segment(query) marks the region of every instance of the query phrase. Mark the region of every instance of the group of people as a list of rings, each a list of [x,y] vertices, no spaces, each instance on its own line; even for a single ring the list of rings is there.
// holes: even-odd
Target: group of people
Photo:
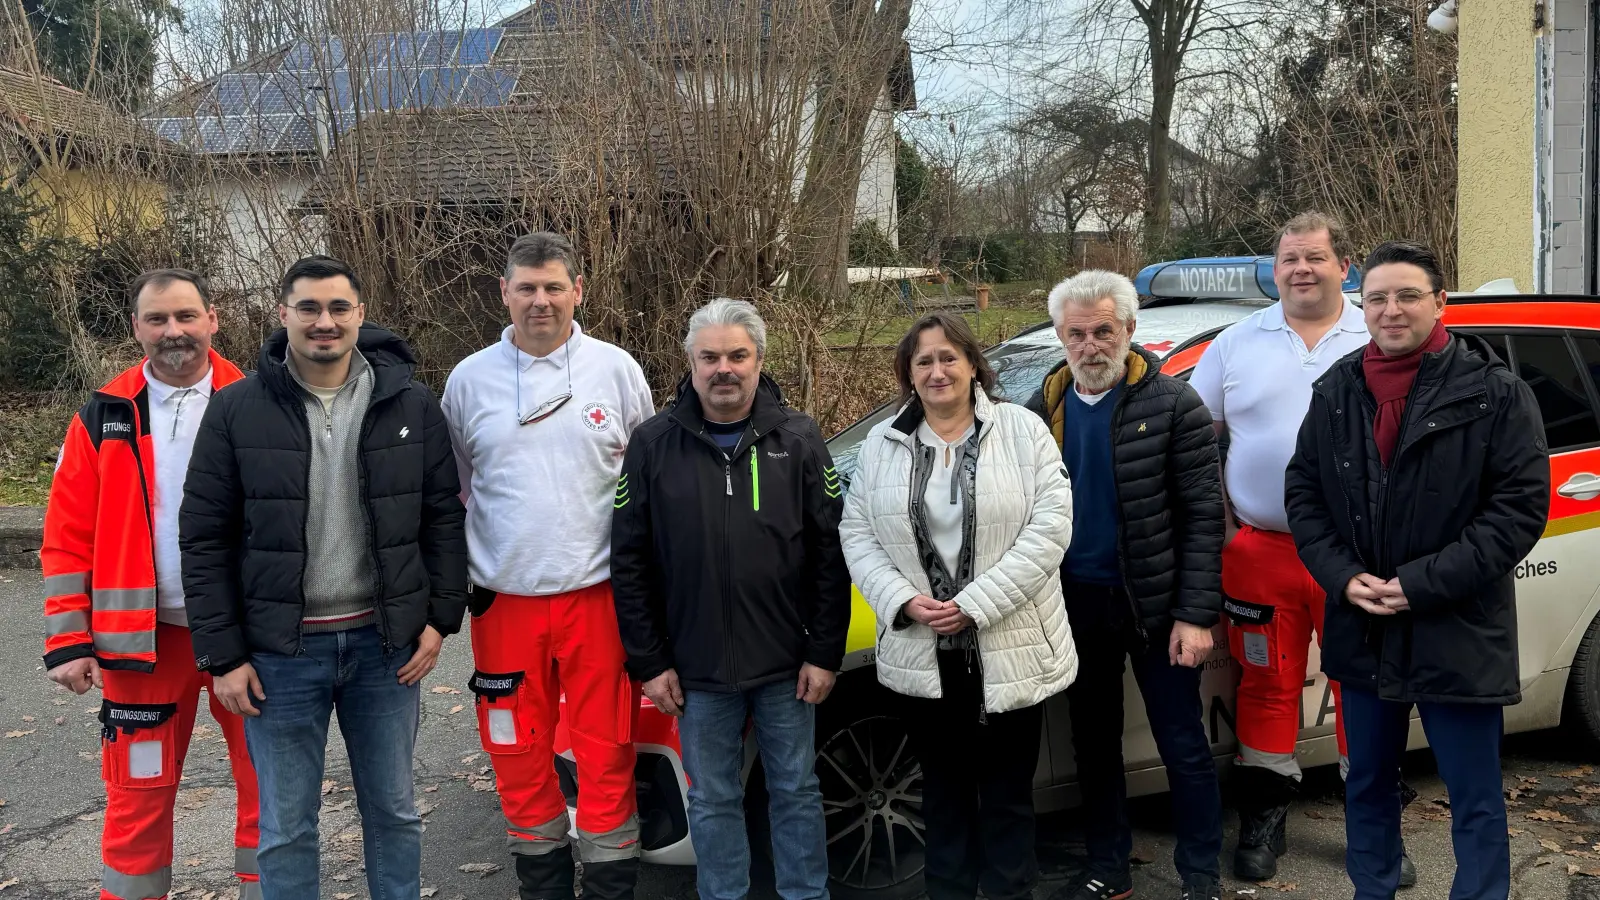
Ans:
[[[747,722],[767,785],[777,892],[787,900],[828,896],[827,835],[815,760],[815,719],[843,662],[853,580],[877,616],[876,668],[921,764],[926,886],[932,900],[1027,898],[1037,882],[1032,794],[1046,698],[1065,691],[1087,818],[1088,865],[1070,900],[1125,900],[1133,894],[1122,751],[1124,666],[1132,665],[1172,791],[1182,899],[1219,900],[1223,809],[1200,702],[1200,672],[1221,621],[1243,673],[1238,695],[1239,878],[1272,878],[1297,782],[1298,702],[1314,629],[1327,673],[1342,685],[1339,746],[1347,778],[1348,868],[1359,899],[1392,897],[1409,872],[1399,835],[1408,710],[1418,705],[1452,798],[1457,898],[1506,898],[1510,864],[1498,760],[1501,707],[1517,701],[1513,568],[1543,531],[1549,477],[1538,410],[1528,390],[1481,340],[1445,332],[1438,260],[1417,244],[1385,243],[1367,259],[1361,307],[1340,293],[1351,255],[1336,221],[1310,213],[1286,224],[1276,247],[1280,301],[1222,332],[1186,384],[1134,341],[1139,297],[1125,276],[1087,270],[1055,286],[1048,307],[1066,356],[1026,405],[1001,400],[994,371],[964,318],[938,312],[916,321],[895,350],[896,410],[864,439],[848,486],[834,468],[820,430],[763,372],[767,329],[752,303],[719,297],[692,314],[684,343],[689,370],[661,413],[634,358],[577,326],[584,285],[572,244],[542,231],[511,245],[500,287],[511,321],[498,342],[461,361],[435,401],[403,339],[366,321],[360,278],[348,264],[322,255],[295,262],[279,284],[280,323],[248,375],[210,349],[219,324],[204,277],[179,268],[146,272],[133,286],[133,329],[147,356],[93,395],[71,422],[47,510],[43,551],[47,674],[75,692],[102,689],[103,900],[165,898],[171,886],[173,806],[202,686],[226,737],[238,791],[236,863],[242,897],[293,900],[318,896],[318,816],[329,722],[336,713],[350,760],[372,896],[419,897],[421,828],[411,778],[422,682],[470,609],[478,735],[492,761],[522,900],[570,900],[577,889],[596,900],[632,898],[641,850],[632,740],[641,699],[678,721],[701,898],[739,900],[750,892],[743,781]],[[553,768],[557,722],[569,734],[579,782],[575,823]]]

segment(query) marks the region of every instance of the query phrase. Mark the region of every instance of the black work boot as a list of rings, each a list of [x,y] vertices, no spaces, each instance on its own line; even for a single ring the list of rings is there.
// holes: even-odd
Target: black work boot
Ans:
[[[1286,835],[1286,822],[1289,806],[1298,794],[1299,784],[1295,779],[1260,767],[1235,765],[1233,773],[1240,819],[1240,834],[1234,862],[1234,873],[1241,880],[1264,881],[1276,876],[1278,858],[1287,852]]]
[[[514,855],[515,868],[519,884],[519,900],[574,900],[575,864],[570,848],[561,845],[550,852],[539,855]]]
[[[584,862],[582,882],[584,900],[633,900],[640,859],[634,858],[601,862]]]

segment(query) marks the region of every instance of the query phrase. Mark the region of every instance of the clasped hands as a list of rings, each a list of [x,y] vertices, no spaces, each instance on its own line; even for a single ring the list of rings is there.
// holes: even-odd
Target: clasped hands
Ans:
[[[1387,581],[1367,573],[1363,573],[1352,578],[1348,583],[1345,593],[1350,602],[1367,612],[1374,615],[1386,616],[1410,609],[1409,602],[1403,591],[1398,577]]]
[[[938,601],[926,595],[917,595],[905,604],[902,609],[906,616],[912,620],[929,627],[941,635],[954,635],[973,625],[973,620],[956,605],[955,601]]]

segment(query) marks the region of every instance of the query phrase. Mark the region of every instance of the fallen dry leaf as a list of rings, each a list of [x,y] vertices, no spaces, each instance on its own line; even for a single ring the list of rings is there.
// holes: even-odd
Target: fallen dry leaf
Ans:
[[[1261,882],[1261,887],[1274,890],[1281,892],[1290,892],[1298,890],[1298,884],[1294,882],[1288,882],[1280,883],[1268,881],[1269,882]]]
[[[1511,788],[1506,790],[1506,796],[1509,800],[1516,801],[1527,792],[1517,788]]]
[[[458,704],[451,708],[448,712],[449,715],[454,715],[460,712],[464,709],[464,705]]]
[[[423,788],[424,793],[433,793],[439,790],[439,785],[432,785]],[[3,806],[3,802],[0,802],[0,806]]]
[[[63,726],[66,722],[66,717],[56,717],[53,723],[57,726]]]
[[[1526,818],[1533,821],[1552,822],[1572,823],[1573,819],[1560,812],[1549,809],[1539,809],[1527,814]]]
[[[462,764],[468,764],[473,762],[479,758],[482,754],[480,753],[473,753],[461,759]]]
[[[4,835],[7,834],[14,829],[16,823],[7,823],[3,826],[0,826],[0,835]]]
[[[347,874],[339,874],[332,876],[332,880],[341,883],[351,881],[351,876]]]
[[[356,896],[352,893],[346,892],[339,892],[334,894],[335,900],[351,900]]]
[[[494,781],[486,780],[472,782],[472,787],[475,791],[484,792],[494,791]]]
[[[438,893],[438,889],[433,887],[423,887],[420,892],[420,896],[424,898],[429,898],[434,896]]]
[[[1324,814],[1317,810],[1313,809],[1309,809],[1304,812],[1304,815],[1309,818],[1317,820],[1322,820],[1326,818]]]
[[[442,694],[457,695],[462,694],[460,690],[444,685],[438,685],[431,688],[431,693],[436,694]]]
[[[5,738],[18,738],[35,733],[36,729],[29,729],[27,730],[13,730],[5,733]]]
[[[1562,772],[1554,773],[1554,777],[1573,778],[1578,778],[1587,777],[1593,774],[1595,768],[1591,765],[1582,765],[1577,768]]]
[[[23,715],[21,718],[24,723],[31,723],[35,721],[35,717],[28,715]]]
[[[20,879],[14,877],[0,882],[0,891],[4,891],[18,884]]]
[[[457,867],[460,872],[471,874],[478,874],[483,878],[498,871],[503,867],[499,864],[491,863],[468,863]]]
[[[1563,849],[1559,843],[1549,839],[1540,839],[1539,842],[1540,846],[1546,850],[1553,852],[1561,852]]]
[[[95,755],[87,751],[79,751],[78,754],[81,758],[86,759],[93,759]]]
[[[0,799],[0,808],[4,808],[7,804],[7,801],[3,799]]]
[[[1600,785],[1592,784],[1579,784],[1574,786],[1574,791],[1580,794],[1589,795],[1596,794],[1600,794]]]
[[[336,788],[336,782],[332,780],[323,780],[321,787],[321,792],[324,796],[330,793]]]

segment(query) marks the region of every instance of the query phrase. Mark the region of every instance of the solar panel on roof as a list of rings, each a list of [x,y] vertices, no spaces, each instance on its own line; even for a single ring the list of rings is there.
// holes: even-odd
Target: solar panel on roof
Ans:
[[[297,118],[286,127],[284,132],[275,142],[271,149],[277,152],[296,150],[310,150],[316,148],[315,126],[311,120],[303,118]]]
[[[385,68],[372,70],[369,74],[361,101],[363,109],[390,110],[407,108],[411,104],[418,78],[418,72],[411,68]]]
[[[482,65],[488,62],[500,33],[495,29],[472,29],[462,33],[460,45],[459,62],[463,65]]]
[[[449,65],[457,62],[459,50],[463,35],[461,32],[441,32],[439,46],[437,52],[437,62],[442,65]]]
[[[470,71],[469,78],[464,87],[459,102],[465,105],[484,107],[500,106],[508,101],[515,86],[515,78],[506,72],[486,67],[475,67]]]

